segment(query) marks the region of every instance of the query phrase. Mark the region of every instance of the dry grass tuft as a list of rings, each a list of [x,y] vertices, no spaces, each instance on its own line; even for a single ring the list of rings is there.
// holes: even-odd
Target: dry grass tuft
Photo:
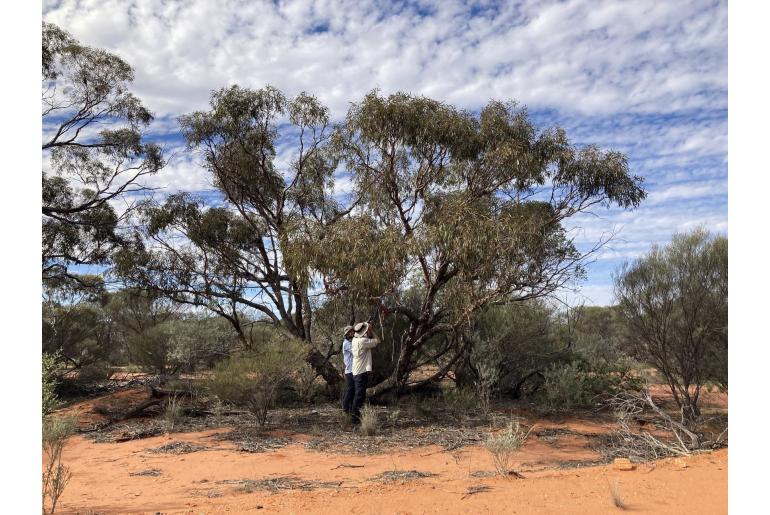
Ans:
[[[376,410],[369,405],[366,405],[361,412],[361,432],[368,436],[374,436],[378,434],[380,429],[379,423]]]
[[[512,469],[512,459],[513,455],[524,443],[528,437],[534,426],[526,431],[518,421],[513,419],[499,435],[490,435],[487,439],[484,444],[486,448],[492,455],[496,471],[500,475],[513,475],[517,477],[522,477],[517,472]]]
[[[618,480],[613,480],[612,482],[608,482],[611,496],[614,506],[622,510],[626,510],[626,506],[619,488]]]

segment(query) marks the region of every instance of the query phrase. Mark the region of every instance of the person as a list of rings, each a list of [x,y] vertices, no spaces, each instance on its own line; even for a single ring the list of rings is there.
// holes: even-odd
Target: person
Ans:
[[[352,351],[352,341],[354,334],[354,330],[353,326],[346,326],[344,329],[344,337],[342,345],[343,360],[344,366],[344,373],[346,380],[346,388],[342,400],[342,407],[344,412],[349,415],[351,414],[354,392],[354,385],[352,369],[353,356]]]
[[[379,339],[375,337],[373,330],[368,322],[360,322],[354,326],[355,335],[352,341],[352,370],[354,386],[354,394],[351,413],[353,424],[360,424],[360,412],[366,397],[366,391],[368,384],[368,373],[372,371],[372,355],[371,350],[379,344]]]

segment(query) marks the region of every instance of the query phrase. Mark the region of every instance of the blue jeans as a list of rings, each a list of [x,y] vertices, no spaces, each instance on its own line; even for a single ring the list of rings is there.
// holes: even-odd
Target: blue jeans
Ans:
[[[344,412],[350,414],[352,408],[355,389],[353,375],[352,373],[345,373],[346,383],[346,388],[342,400],[342,407]]]
[[[352,408],[352,422],[356,424],[360,423],[360,411],[366,399],[366,392],[368,380],[368,373],[365,373],[353,376],[354,388],[354,394]]]

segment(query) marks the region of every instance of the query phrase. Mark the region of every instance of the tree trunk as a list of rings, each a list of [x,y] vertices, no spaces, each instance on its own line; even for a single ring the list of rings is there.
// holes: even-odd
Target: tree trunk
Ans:
[[[342,376],[337,370],[319,350],[313,347],[308,353],[306,360],[311,367],[325,380],[330,391],[335,393],[341,390]]]

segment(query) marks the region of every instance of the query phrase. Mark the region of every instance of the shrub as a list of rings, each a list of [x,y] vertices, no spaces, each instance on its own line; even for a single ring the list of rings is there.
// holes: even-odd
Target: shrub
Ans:
[[[636,358],[654,366],[661,372],[685,418],[691,426],[700,415],[699,404],[700,391],[705,382],[711,379],[727,388],[728,324],[728,257],[727,238],[712,235],[702,228],[689,233],[674,235],[670,244],[662,248],[654,246],[648,254],[623,267],[615,280],[615,292],[628,344]]]
[[[539,400],[542,407],[552,411],[569,410],[586,407],[591,404],[593,393],[589,388],[588,375],[576,361],[566,364],[554,364],[548,367],[543,373],[545,381],[539,393]]]
[[[363,409],[361,415],[361,432],[368,436],[374,436],[379,433],[379,422],[376,410],[368,404]]]
[[[471,413],[475,413],[478,409],[478,404],[477,393],[475,389],[467,387],[460,387],[445,390],[443,396],[447,408],[452,416],[461,421]]]
[[[42,493],[44,513],[54,513],[59,499],[71,477],[70,469],[62,464],[62,454],[67,438],[73,433],[75,425],[74,417],[49,417],[44,418],[42,440],[44,454],[46,459],[43,470]],[[50,509],[46,509],[46,504],[50,504]]]
[[[498,474],[505,475],[513,474],[519,477],[519,474],[512,469],[512,459],[513,455],[524,443],[533,429],[525,430],[517,420],[512,420],[507,425],[499,434],[489,436],[484,443],[485,447],[492,455],[495,468]]]
[[[538,380],[540,372],[550,364],[563,358],[565,342],[558,338],[557,332],[559,321],[553,308],[540,301],[530,301],[500,306],[490,306],[483,311],[466,332],[471,349],[466,358],[459,363],[455,371],[458,386],[475,386],[483,403],[495,393],[500,393],[517,399],[531,392],[532,384]],[[488,408],[482,404],[482,411]]]
[[[172,351],[171,341],[170,324],[160,324],[149,328],[139,333],[131,334],[127,337],[127,344],[130,351],[133,362],[141,366],[144,371],[163,374],[170,363],[171,349]]]
[[[302,365],[307,352],[305,346],[300,342],[291,338],[281,339],[273,338],[252,352],[232,357],[218,364],[208,382],[209,388],[221,401],[244,407],[256,416],[259,425],[264,427],[269,409],[273,407],[280,388],[286,384]]]
[[[85,382],[94,382],[103,381],[109,378],[111,374],[109,366],[103,362],[97,362],[99,363],[94,363],[81,367],[78,372],[78,380]]]
[[[300,400],[306,403],[310,403],[321,394],[321,390],[316,381],[318,374],[313,367],[306,363],[305,363],[298,370],[294,378],[294,383],[297,394]]]
[[[212,369],[217,362],[230,355],[239,342],[237,334],[228,321],[220,317],[206,317],[198,315],[190,315],[183,318],[165,323],[170,337],[168,359],[171,366],[187,372],[191,372],[201,369]]]
[[[60,402],[56,394],[56,388],[59,381],[57,373],[57,354],[45,354],[42,357],[42,416],[45,417],[58,407]]]
[[[491,407],[491,399],[500,377],[499,369],[502,358],[498,350],[497,352],[485,352],[483,356],[477,356],[475,360],[477,364],[476,369],[477,374],[474,383],[477,405],[481,413],[484,417],[488,417]]]

